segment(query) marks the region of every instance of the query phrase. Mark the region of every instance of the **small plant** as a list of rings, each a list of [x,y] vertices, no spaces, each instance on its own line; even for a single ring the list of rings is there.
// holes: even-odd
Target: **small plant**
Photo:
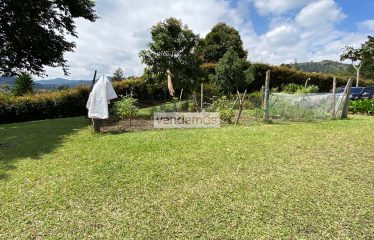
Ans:
[[[231,121],[235,114],[234,111],[233,104],[226,96],[222,96],[222,97],[212,101],[214,102],[209,106],[208,110],[211,111],[218,111],[221,120],[230,124],[234,122]]]
[[[27,94],[31,94],[33,93],[33,89],[34,83],[32,78],[31,75],[25,72],[21,72],[17,77],[15,81],[15,85],[12,92],[16,96],[21,96]]]
[[[370,115],[374,115],[374,99],[362,99],[364,100],[351,101],[350,104],[350,111],[352,111],[354,113],[360,113]]]
[[[114,103],[113,109],[112,110],[114,114],[115,117],[122,120],[129,119],[129,123],[131,127],[132,121],[132,120],[138,113],[138,108],[136,107],[137,99],[135,99],[131,97],[124,97],[124,98]]]
[[[303,94],[312,93],[316,93],[319,91],[319,87],[315,85],[310,85],[306,87],[292,83],[286,85],[282,88],[282,92],[292,94]]]

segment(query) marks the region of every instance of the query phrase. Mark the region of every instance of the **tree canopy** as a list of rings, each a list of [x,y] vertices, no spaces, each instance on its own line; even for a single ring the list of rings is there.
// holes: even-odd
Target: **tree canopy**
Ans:
[[[231,92],[236,89],[239,89],[245,87],[253,81],[254,77],[252,69],[248,62],[244,59],[240,58],[236,52],[233,48],[229,48],[229,49],[219,61],[216,67],[216,74],[214,77],[215,82],[220,89],[224,91]]]
[[[244,50],[242,41],[239,32],[234,28],[229,26],[224,23],[219,23],[213,27],[210,33],[208,33],[206,37],[200,42],[199,47],[199,53],[202,57],[206,63],[217,63],[224,55],[231,47],[235,51],[239,58],[247,58],[247,51]]]
[[[361,48],[355,48],[351,46],[346,46],[343,53],[340,55],[341,61],[346,60],[348,59],[352,61],[352,66],[356,69],[357,73],[356,86],[358,86],[361,67],[365,66],[364,67],[364,69],[371,71],[374,66],[374,37],[368,35],[368,39],[365,43],[361,44]],[[357,66],[356,67],[355,62],[357,62]]]
[[[167,77],[167,70],[171,70],[174,86],[178,89],[184,88],[189,90],[194,84],[200,75],[199,60],[195,52],[195,49],[199,40],[199,36],[195,34],[185,25],[184,26],[180,20],[173,18],[169,18],[164,21],[157,23],[151,30],[152,40],[149,44],[149,49],[141,51],[139,55],[143,63],[147,64],[146,75],[159,81],[166,81]]]
[[[112,79],[112,81],[120,81],[124,79],[124,74],[122,68],[117,68],[113,74]]]
[[[0,74],[7,75],[15,75],[21,70],[28,71],[33,74],[37,75],[41,75],[45,74],[44,66],[62,67],[65,74],[68,74],[67,67],[67,62],[64,57],[64,53],[73,51],[75,44],[66,39],[66,35],[71,35],[77,38],[76,28],[74,19],[82,17],[92,22],[98,18],[93,8],[96,4],[91,0],[45,0],[41,1],[25,0],[2,0],[0,3]]]

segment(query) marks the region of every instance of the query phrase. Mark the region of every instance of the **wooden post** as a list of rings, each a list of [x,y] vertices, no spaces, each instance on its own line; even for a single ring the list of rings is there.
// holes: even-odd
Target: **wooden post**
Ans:
[[[91,92],[95,83],[97,72],[97,70],[95,70],[92,82],[90,89],[90,93]],[[85,119],[88,119],[88,111],[87,114],[85,117]],[[92,125],[93,124],[93,120],[91,120]],[[87,100],[88,102],[88,99]]]
[[[203,83],[201,83],[201,113],[203,110],[203,100],[204,102],[203,98],[203,94],[204,90],[203,87]]]
[[[332,119],[335,119],[336,117],[336,78],[334,75],[333,82],[333,88],[332,92],[333,96],[331,97],[333,97],[332,108]]]
[[[101,123],[102,121],[101,119],[97,119],[93,118],[92,120],[93,126],[95,132],[100,132]]]
[[[183,90],[183,89],[182,87],[179,99],[180,102],[182,100]]]
[[[261,88],[261,97],[260,101],[262,102],[260,102],[261,106],[264,106],[264,91],[265,89],[264,84]]]
[[[239,111],[236,119],[235,124],[238,124],[243,110],[243,108],[246,92],[247,94],[247,89],[246,89],[243,94],[242,97],[239,91],[237,89],[237,95],[238,95],[237,99],[239,99]]]
[[[342,113],[341,119],[344,119],[348,117],[349,105],[351,92],[352,84],[353,81],[352,78],[349,78],[348,82],[345,89],[343,97],[345,98],[343,99],[344,103]]]
[[[91,86],[91,91],[95,83],[97,72],[97,70],[95,70],[94,75]]]
[[[264,121],[268,122],[269,120],[269,102],[270,88],[269,90],[270,82],[270,71],[269,69],[266,73],[265,85],[264,96],[264,115],[263,117]]]

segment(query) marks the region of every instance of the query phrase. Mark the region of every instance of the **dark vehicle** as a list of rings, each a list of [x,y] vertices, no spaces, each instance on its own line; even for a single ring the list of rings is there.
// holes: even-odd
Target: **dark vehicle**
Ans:
[[[366,99],[370,99],[374,98],[374,87],[352,87],[351,92],[350,99],[353,100]],[[341,94],[344,92],[344,88],[338,88],[337,90],[337,94]]]

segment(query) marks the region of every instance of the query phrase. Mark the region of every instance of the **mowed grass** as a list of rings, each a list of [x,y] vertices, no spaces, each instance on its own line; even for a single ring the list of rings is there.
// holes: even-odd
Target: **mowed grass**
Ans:
[[[242,126],[230,126],[219,129],[164,130],[116,134],[93,134],[84,118],[59,119],[6,125],[0,125],[0,239],[117,239],[191,239],[195,238],[210,239],[327,239],[371,239],[374,235],[374,117],[352,117],[348,120],[314,123],[301,123]]]

